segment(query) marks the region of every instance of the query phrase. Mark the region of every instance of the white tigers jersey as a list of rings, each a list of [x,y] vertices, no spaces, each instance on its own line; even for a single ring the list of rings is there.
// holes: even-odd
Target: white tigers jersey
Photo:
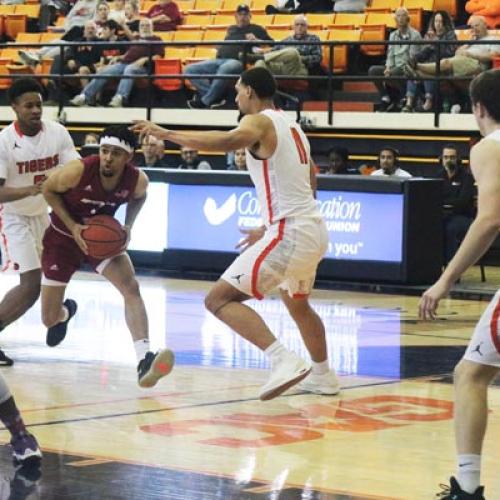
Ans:
[[[42,120],[42,128],[36,136],[25,136],[21,131],[17,122],[12,123],[0,132],[0,178],[5,179],[4,187],[26,187],[42,181],[51,170],[70,161],[80,157],[68,132],[62,125],[56,122]],[[4,213],[13,213],[26,216],[40,215],[48,210],[43,196],[40,194],[3,204]]]
[[[319,217],[320,215],[313,193],[310,180],[310,146],[308,140],[299,125],[287,116],[283,111],[267,109],[260,113],[272,120],[277,135],[277,145],[275,151],[271,157],[265,160],[256,159],[247,148],[246,153],[246,162],[249,173],[255,186],[261,209],[263,221],[268,226],[286,217]]]

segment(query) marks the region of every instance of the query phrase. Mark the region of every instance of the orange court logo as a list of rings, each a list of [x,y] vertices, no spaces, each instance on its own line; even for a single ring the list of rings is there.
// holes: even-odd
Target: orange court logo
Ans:
[[[337,400],[329,402],[306,405],[299,411],[277,415],[269,415],[253,413],[238,413],[209,418],[195,419],[141,426],[141,430],[165,436],[195,435],[195,441],[201,444],[233,448],[249,447],[257,448],[309,441],[323,438],[327,431],[369,432],[409,425],[418,422],[427,422],[448,420],[452,418],[453,410],[453,403],[449,401],[409,396],[380,395],[348,400]],[[262,437],[257,439],[236,438],[236,432],[231,432],[231,428],[248,429],[262,433]],[[220,436],[207,439],[207,428],[220,428]]]

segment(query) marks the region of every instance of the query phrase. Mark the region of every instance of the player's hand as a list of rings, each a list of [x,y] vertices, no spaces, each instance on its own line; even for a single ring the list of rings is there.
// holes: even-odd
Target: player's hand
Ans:
[[[29,195],[27,196],[35,196],[41,193],[42,192],[42,188],[43,182],[44,181],[40,182],[31,186],[30,185],[28,189]]]
[[[83,230],[88,228],[88,226],[75,223],[71,229],[71,231],[73,238],[85,255],[88,255],[88,248],[86,243],[81,234]]]
[[[234,248],[239,249],[243,252],[248,248],[254,244],[264,236],[265,232],[265,227],[254,229],[248,229],[240,228],[240,232],[245,235],[238,243]]]
[[[419,317],[424,320],[432,320],[436,319],[436,313],[440,300],[448,294],[450,289],[450,286],[440,280],[422,294],[422,296],[419,305]]]
[[[145,137],[149,136],[153,136],[159,139],[163,140],[168,138],[168,130],[161,127],[149,121],[145,120],[134,120],[133,125],[129,129],[135,133],[139,134],[140,142]]]

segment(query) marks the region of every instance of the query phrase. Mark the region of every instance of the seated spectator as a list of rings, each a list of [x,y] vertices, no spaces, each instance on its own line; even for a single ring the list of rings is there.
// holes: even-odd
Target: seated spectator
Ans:
[[[163,141],[153,136],[150,135],[143,137],[141,145],[144,159],[145,160],[141,163],[138,164],[142,167],[149,168],[170,168],[165,158],[164,159],[165,146]]]
[[[40,63],[43,58],[53,58],[61,53],[60,46],[54,46],[54,44],[60,44],[65,41],[72,41],[80,39],[83,35],[84,27],[87,21],[93,20],[96,10],[97,4],[97,0],[78,0],[70,10],[65,19],[64,27],[65,33],[61,38],[53,41],[40,49],[31,51],[25,50],[19,50],[19,58],[27,65],[35,66]]]
[[[147,13],[146,16],[153,21],[154,31],[172,31],[177,29],[177,25],[182,24],[182,16],[176,3],[171,0],[158,0],[158,3],[152,6]]]
[[[326,168],[322,173],[331,175],[352,174],[359,174],[358,170],[350,167],[348,163],[349,153],[347,148],[341,147],[332,147],[328,153],[328,164]]]
[[[336,0],[334,4],[334,12],[363,12],[367,6],[368,0]]]
[[[200,170],[212,170],[211,165],[207,161],[201,160],[198,155],[198,151],[188,147],[184,146],[181,149],[181,156],[182,162],[178,165],[177,169]]]
[[[500,44],[493,44],[475,45],[473,44],[460,46],[456,51],[453,57],[441,60],[440,65],[441,74],[447,75],[451,74],[455,76],[473,76],[489,68],[493,57],[500,54]],[[485,41],[499,41],[498,36],[488,34],[488,28],[484,18],[481,16],[471,16],[469,23],[473,32],[473,39]],[[434,75],[437,73],[436,63],[417,63],[414,66],[410,65],[405,66],[406,74],[411,77]]]
[[[240,76],[244,66],[239,59],[239,54],[245,51],[245,45],[222,45],[218,47],[216,59],[204,61],[188,65],[184,72],[188,77],[209,74]],[[225,79],[215,78],[210,81],[204,78],[194,78],[189,81],[196,88],[197,93],[193,99],[187,102],[191,109],[219,108],[225,104],[224,98],[229,81]],[[235,15],[236,23],[227,29],[225,40],[241,41],[246,40],[273,40],[262,26],[251,24],[251,15],[249,6],[242,4],[237,7]]]
[[[120,25],[124,24],[126,22],[125,7],[125,0],[114,0],[112,9],[109,11],[108,19],[113,20]]]
[[[97,27],[97,36],[100,37],[102,28],[108,19],[108,17],[110,10],[109,4],[105,1],[101,1],[97,6],[94,20]]]
[[[162,58],[164,54],[164,48],[159,45],[155,45],[151,46],[148,42],[153,41],[161,41],[161,39],[153,34],[152,27],[152,23],[150,19],[141,19],[140,24],[140,35],[139,39],[142,43],[130,47],[125,54],[112,58],[111,63],[102,69],[99,74],[107,76],[109,78],[95,78],[83,89],[82,93],[73,98],[70,103],[76,106],[82,106],[86,104],[93,104],[97,95],[105,86],[108,80],[117,77],[121,77],[116,93],[108,104],[113,107],[121,107],[128,99],[134,84],[134,79],[129,77],[133,75],[144,75],[148,73],[149,54],[152,54],[152,59]]]
[[[65,49],[63,61],[61,61],[60,55],[55,56],[49,72],[55,77],[48,83],[49,95],[49,101],[56,101],[58,98],[59,89],[56,83],[57,81],[56,76],[60,74],[67,75],[71,74],[78,75],[83,77],[96,72],[96,65],[99,61],[101,57],[101,48],[92,42],[98,41],[96,34],[97,28],[94,21],[89,21],[85,24],[83,35],[79,41],[83,43],[76,45],[72,45]],[[88,79],[84,78],[64,80],[63,87],[75,89],[79,90],[88,83]],[[88,44],[82,42],[90,42]]]
[[[90,132],[85,135],[83,145],[85,146],[94,145],[98,145],[99,143],[99,135],[95,133],[91,132]]]
[[[368,74],[375,77],[384,76],[389,77],[393,76],[400,77],[404,75],[404,66],[413,58],[414,58],[420,49],[420,45],[406,44],[390,44],[388,47],[385,65],[374,65],[369,68]],[[380,103],[378,106],[378,111],[399,111],[399,106],[402,96],[402,92],[405,85],[405,81],[390,81],[378,79],[374,81],[380,96]],[[419,32],[410,26],[410,18],[408,10],[402,6],[395,11],[395,16],[397,28],[389,35],[389,40],[394,42],[401,41],[420,41],[422,38]]]
[[[451,42],[457,40],[452,19],[446,11],[436,11],[432,16],[430,20],[428,29],[424,39],[431,41],[446,41]],[[425,63],[437,61],[437,45],[433,43],[424,46],[409,63]],[[410,79],[407,83],[406,99],[406,103],[402,110],[404,112],[410,112],[413,110],[418,87],[421,83]],[[425,92],[425,101],[422,106],[422,111],[427,112],[431,111],[433,107],[433,100],[435,84],[432,80],[424,80],[423,84]],[[441,45],[439,49],[440,60],[454,56],[457,46],[451,43]]]
[[[458,151],[454,145],[449,144],[444,146],[440,158],[441,169],[440,176],[443,180],[443,197],[444,215],[443,219],[444,229],[444,263],[447,264],[457,251],[469,228],[475,215],[475,209],[476,191],[474,179],[470,172],[462,166]]]
[[[334,0],[278,0],[276,5],[267,5],[265,9],[266,14],[287,13],[304,13],[323,12],[328,13],[333,11]]]
[[[295,17],[293,25],[294,34],[284,39],[283,42],[301,42],[303,43],[295,46],[285,45],[275,45],[272,49],[268,50],[256,47],[253,54],[248,54],[248,58],[249,62],[256,61],[256,66],[263,66],[276,75],[303,76],[309,76],[309,71],[317,73],[322,57],[321,42],[318,36],[307,32],[308,25],[306,17],[302,14]],[[319,45],[307,44],[310,42],[317,42]]]
[[[399,154],[397,150],[393,148],[389,147],[385,147],[380,151],[378,161],[379,165],[378,169],[371,173],[371,176],[386,176],[395,177],[408,178],[412,177],[412,175],[398,166],[398,158]]]
[[[124,36],[130,40],[134,39],[138,35],[139,31],[139,23],[140,21],[139,8],[138,4],[134,1],[130,1],[125,3],[124,11],[125,15],[125,23],[122,24],[122,27]]]
[[[227,170],[247,171],[246,158],[246,152],[244,148],[241,149],[238,149],[234,151],[232,163],[228,166]]]
[[[95,65],[99,72],[103,67],[108,65],[114,58],[123,54],[127,51],[127,46],[111,44],[109,45],[103,45],[100,47],[101,53],[101,57],[99,63]],[[120,35],[121,26],[116,21],[112,20],[108,20],[103,26],[101,32],[100,41],[120,42],[129,40],[124,35]]]

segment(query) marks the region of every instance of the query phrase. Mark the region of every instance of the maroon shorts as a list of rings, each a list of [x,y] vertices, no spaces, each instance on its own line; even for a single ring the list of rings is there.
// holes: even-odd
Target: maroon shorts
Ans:
[[[92,268],[98,272],[99,265],[108,259],[95,259],[84,254],[73,238],[60,233],[51,226],[49,226],[46,231],[43,238],[42,265],[42,269],[45,280],[53,281],[63,283],[68,283],[75,272],[86,262],[92,266]]]

